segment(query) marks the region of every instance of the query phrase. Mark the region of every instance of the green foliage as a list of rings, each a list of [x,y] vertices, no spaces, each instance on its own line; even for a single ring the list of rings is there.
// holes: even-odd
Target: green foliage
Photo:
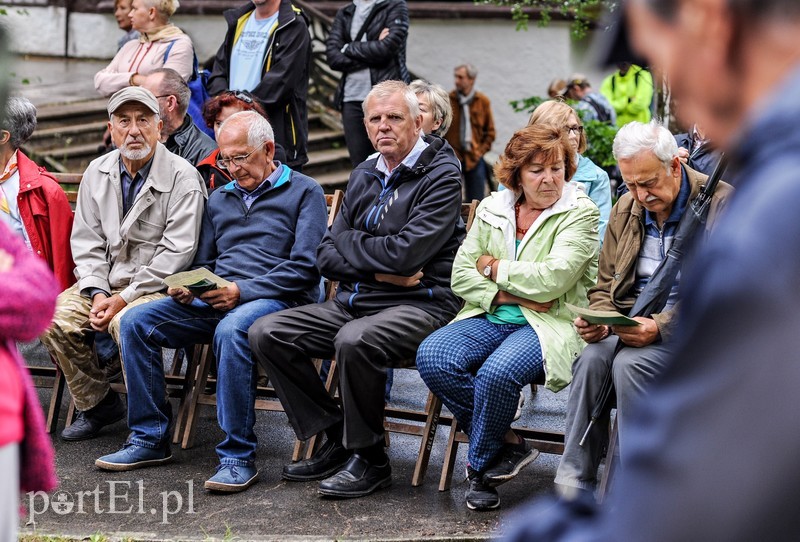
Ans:
[[[551,20],[553,14],[557,13],[572,20],[572,34],[575,39],[580,39],[584,38],[591,24],[599,20],[603,13],[607,11],[613,11],[618,8],[619,0],[474,0],[478,4],[505,6],[510,8],[513,19],[516,23],[516,30],[528,30],[529,15],[525,12],[525,8],[534,8],[539,10],[540,17],[538,22],[539,26],[547,26]]]
[[[587,150],[582,154],[600,167],[605,168],[616,164],[612,151],[613,141],[618,129],[606,123],[594,120],[584,121],[584,111],[575,111],[581,117],[587,140]],[[546,98],[533,96],[519,100],[514,100],[509,102],[515,112],[521,112],[532,113]],[[575,101],[566,100],[571,106]]]

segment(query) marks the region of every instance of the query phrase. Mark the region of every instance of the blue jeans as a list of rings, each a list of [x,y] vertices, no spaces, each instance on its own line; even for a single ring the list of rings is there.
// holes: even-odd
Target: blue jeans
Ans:
[[[524,386],[535,381],[543,372],[542,350],[535,330],[530,325],[495,324],[482,317],[475,317],[449,324],[431,334],[420,346],[417,353],[416,364],[422,378],[431,391],[447,406],[456,418],[460,427],[469,437],[468,462],[473,469],[482,472],[491,465],[501,451],[506,433],[510,427],[518,405],[519,393]]]
[[[130,443],[150,448],[162,447],[170,440],[168,429],[171,417],[171,409],[166,397],[161,347],[177,349],[206,340],[213,332],[213,348],[218,365],[217,382],[217,421],[227,436],[216,448],[221,464],[247,466],[254,464],[257,442],[254,431],[255,417],[256,368],[251,356],[247,333],[250,326],[260,317],[293,306],[283,301],[266,299],[252,301],[238,306],[227,312],[217,310],[196,298],[190,305],[180,304],[169,297],[132,308],[122,319],[120,329],[120,343],[128,391],[128,423],[131,433]]]

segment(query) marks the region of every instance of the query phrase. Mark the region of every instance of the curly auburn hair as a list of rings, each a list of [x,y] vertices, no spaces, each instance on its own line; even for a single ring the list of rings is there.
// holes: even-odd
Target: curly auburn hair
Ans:
[[[516,132],[506,146],[503,154],[496,163],[494,167],[495,178],[505,187],[517,193],[521,190],[520,170],[535,160],[544,164],[551,164],[563,161],[565,166],[565,181],[569,181],[573,176],[577,168],[577,160],[565,132],[560,128],[547,124],[532,124]]]
[[[232,106],[237,108],[241,111],[255,111],[268,120],[265,110],[254,96],[248,92],[244,91],[226,91],[208,100],[203,107],[203,118],[208,128],[213,130],[216,119],[221,110],[226,107]],[[250,98],[249,102],[242,98]]]

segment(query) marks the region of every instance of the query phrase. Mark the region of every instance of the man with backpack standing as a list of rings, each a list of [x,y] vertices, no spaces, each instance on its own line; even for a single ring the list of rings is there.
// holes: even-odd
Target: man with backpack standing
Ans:
[[[208,90],[212,97],[227,90],[249,91],[260,101],[274,130],[275,141],[285,148],[288,166],[298,172],[307,161],[308,124],[307,109],[309,70],[311,54],[310,36],[305,15],[288,0],[253,0],[240,7],[227,10],[223,14],[228,26],[225,40],[218,50],[208,84]]]
[[[576,111],[579,111],[583,122],[596,121],[604,122],[615,126],[617,122],[616,112],[605,96],[594,90],[585,75],[576,73],[572,75],[567,84],[567,89],[566,96],[571,99],[577,101],[573,106]]]

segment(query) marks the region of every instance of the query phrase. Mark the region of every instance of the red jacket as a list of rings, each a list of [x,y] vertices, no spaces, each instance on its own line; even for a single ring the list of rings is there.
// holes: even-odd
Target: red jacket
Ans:
[[[45,260],[56,277],[63,290],[75,283],[74,266],[70,244],[70,237],[73,220],[73,213],[65,194],[57,181],[43,169],[18,150],[17,159],[20,182],[18,201],[20,215],[34,252]]]

